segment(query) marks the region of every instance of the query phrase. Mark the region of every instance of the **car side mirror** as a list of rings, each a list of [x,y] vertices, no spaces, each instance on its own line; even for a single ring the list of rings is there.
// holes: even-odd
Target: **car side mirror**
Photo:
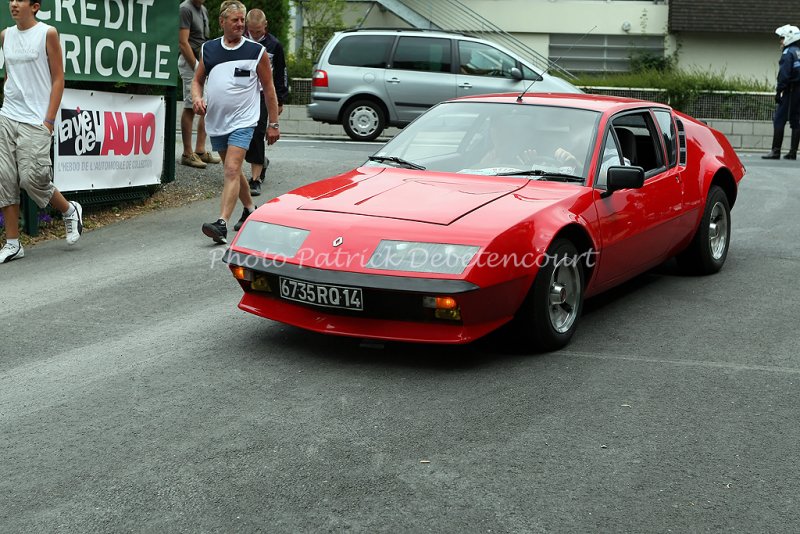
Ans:
[[[516,80],[521,80],[524,78],[520,69],[516,67],[513,67],[510,71],[511,76]]]
[[[609,195],[615,191],[623,189],[637,189],[643,187],[645,175],[643,167],[637,166],[610,166],[607,171],[607,184],[606,195]]]

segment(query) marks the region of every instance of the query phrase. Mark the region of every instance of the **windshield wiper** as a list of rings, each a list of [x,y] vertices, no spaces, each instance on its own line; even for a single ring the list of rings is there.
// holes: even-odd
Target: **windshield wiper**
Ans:
[[[496,176],[538,176],[543,177],[548,180],[556,181],[582,183],[586,180],[580,176],[564,173],[546,171],[539,169],[535,169],[531,170],[524,170],[498,173]]]
[[[385,156],[373,155],[368,158],[369,161],[384,162],[389,162],[394,163],[402,167],[418,170],[425,170],[425,167],[420,165],[403,159],[395,156]]]

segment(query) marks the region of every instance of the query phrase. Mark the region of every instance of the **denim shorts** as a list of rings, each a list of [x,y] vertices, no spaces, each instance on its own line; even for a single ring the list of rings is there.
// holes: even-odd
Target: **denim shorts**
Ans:
[[[227,150],[229,146],[235,146],[248,151],[254,132],[254,127],[248,127],[246,128],[239,128],[228,134],[220,136],[209,136],[211,142],[212,150],[218,152]]]

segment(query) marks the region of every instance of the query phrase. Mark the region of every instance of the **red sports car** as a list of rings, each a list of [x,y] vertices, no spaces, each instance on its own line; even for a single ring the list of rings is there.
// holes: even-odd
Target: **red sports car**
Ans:
[[[725,262],[730,240],[731,212],[745,168],[723,134],[662,104],[622,98],[567,94],[523,95],[483,95],[440,103],[418,118],[355,170],[296,189],[265,204],[246,221],[225,257],[245,293],[238,307],[253,314],[318,332],[364,338],[439,343],[467,343],[513,321],[519,339],[539,350],[555,350],[567,344],[576,330],[584,299],[619,284],[676,255],[683,266],[699,274],[717,273]]]

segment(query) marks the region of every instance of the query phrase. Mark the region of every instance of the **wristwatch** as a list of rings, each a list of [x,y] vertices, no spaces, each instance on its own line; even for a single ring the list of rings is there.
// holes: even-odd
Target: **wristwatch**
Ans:
[[[279,123],[275,122],[276,123],[270,123],[269,122],[268,127],[274,129],[279,129]]]

